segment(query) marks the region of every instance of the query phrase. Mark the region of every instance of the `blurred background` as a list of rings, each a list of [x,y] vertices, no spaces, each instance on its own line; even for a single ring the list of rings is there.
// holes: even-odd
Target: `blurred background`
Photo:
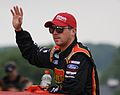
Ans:
[[[23,8],[24,13],[23,26],[22,24],[23,29],[25,29],[29,31],[33,38],[33,39],[38,45],[43,46],[51,47],[55,45],[54,44],[52,37],[48,32],[48,30],[44,28],[44,23],[49,20],[52,20],[55,15],[59,12],[68,12],[72,14],[76,17],[77,21],[77,31],[78,41],[82,42],[89,47],[93,55],[97,69],[99,73],[100,85],[101,95],[120,95],[120,74],[119,70],[120,66],[120,36],[119,38],[120,32],[120,0],[73,0],[75,1],[67,0],[42,0],[44,1],[38,0],[1,0],[0,7],[0,80],[5,74],[4,67],[8,61],[15,61],[20,74],[26,77],[28,77],[32,80],[34,84],[40,84],[40,81],[44,71],[44,69],[38,68],[29,64],[25,59],[23,59],[19,50],[17,47],[15,40],[15,35],[14,30],[11,23],[12,17],[10,10],[14,5],[17,5]],[[53,73],[51,70],[52,75],[53,77]]]

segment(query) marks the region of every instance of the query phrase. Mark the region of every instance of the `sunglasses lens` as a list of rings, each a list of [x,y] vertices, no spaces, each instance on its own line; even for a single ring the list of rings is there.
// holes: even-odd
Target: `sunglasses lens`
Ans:
[[[54,32],[54,28],[52,27],[51,28],[50,26],[49,31],[51,34]]]
[[[64,28],[62,27],[57,27],[56,30],[57,33],[63,33]]]
[[[49,27],[49,31],[52,35],[55,29],[57,33],[63,33],[64,29],[64,27]]]

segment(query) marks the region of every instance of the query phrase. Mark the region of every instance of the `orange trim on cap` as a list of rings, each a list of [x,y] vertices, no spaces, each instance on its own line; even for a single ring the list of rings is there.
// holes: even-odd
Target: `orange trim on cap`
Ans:
[[[95,71],[93,67],[92,74],[92,95],[96,95],[96,86],[95,75]]]

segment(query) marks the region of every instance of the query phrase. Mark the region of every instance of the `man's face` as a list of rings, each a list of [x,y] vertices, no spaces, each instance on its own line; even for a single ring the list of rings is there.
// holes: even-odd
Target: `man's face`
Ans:
[[[71,41],[72,35],[71,31],[72,33],[72,29],[70,29],[67,25],[66,27],[62,27],[64,28],[62,33],[55,32],[57,31],[56,28],[52,34],[54,41],[56,45],[63,46],[67,44]],[[58,27],[59,27],[59,26],[58,25]]]
[[[8,76],[11,77],[16,77],[17,75],[17,70],[16,69],[10,72],[7,72]]]

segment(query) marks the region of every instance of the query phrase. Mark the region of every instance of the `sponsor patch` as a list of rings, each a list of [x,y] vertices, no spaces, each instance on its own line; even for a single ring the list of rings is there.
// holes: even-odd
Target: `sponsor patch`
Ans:
[[[47,53],[49,51],[47,50],[43,50],[43,53]]]
[[[58,60],[53,60],[53,64],[58,65]]]
[[[39,47],[39,50],[40,52],[46,50],[50,50],[45,47]]]
[[[76,72],[66,71],[66,74],[70,75],[74,75],[78,73]]]
[[[56,19],[61,21],[66,22],[67,18],[60,15],[57,15]]]
[[[58,59],[59,59],[59,55],[58,54],[54,54],[54,57]]]
[[[79,65],[80,63],[80,61],[77,61],[71,60],[70,63]]]
[[[72,69],[75,70],[79,68],[77,65],[72,64],[68,64],[67,67],[68,69]]]
[[[75,78],[75,76],[71,76],[65,75],[65,78]]]
[[[64,80],[64,70],[63,69],[59,69],[55,68],[54,70],[55,74],[55,82],[58,83],[62,83]]]

